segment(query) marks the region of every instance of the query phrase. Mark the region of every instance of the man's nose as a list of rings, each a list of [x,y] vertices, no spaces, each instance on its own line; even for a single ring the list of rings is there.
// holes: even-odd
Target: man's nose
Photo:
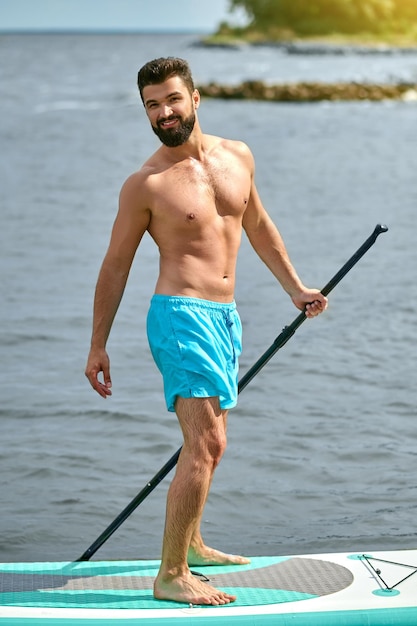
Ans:
[[[172,115],[173,113],[173,111],[170,105],[162,105],[161,112],[161,117],[166,118]]]

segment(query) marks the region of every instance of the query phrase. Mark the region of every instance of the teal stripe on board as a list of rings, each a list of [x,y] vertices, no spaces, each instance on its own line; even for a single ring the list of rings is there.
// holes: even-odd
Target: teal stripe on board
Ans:
[[[102,609],[156,609],[180,608],[179,603],[155,600],[151,590],[108,590],[102,591],[84,590],[80,591],[72,590],[60,591],[7,592],[0,594],[0,602],[2,606],[40,607],[51,608],[79,608]],[[238,595],[238,600],[232,606],[258,606],[298,601],[317,597],[310,594],[281,590],[254,588],[219,587],[225,592]]]

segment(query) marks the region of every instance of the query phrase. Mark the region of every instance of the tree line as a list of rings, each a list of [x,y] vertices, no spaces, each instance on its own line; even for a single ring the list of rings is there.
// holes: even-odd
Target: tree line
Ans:
[[[363,32],[375,33],[394,32],[406,32],[416,27],[417,15],[417,0],[229,0],[230,11],[237,9],[243,9],[247,14],[249,21],[248,30],[258,30],[267,33],[277,29],[288,29],[299,35],[320,35],[329,34],[333,32],[351,34]]]

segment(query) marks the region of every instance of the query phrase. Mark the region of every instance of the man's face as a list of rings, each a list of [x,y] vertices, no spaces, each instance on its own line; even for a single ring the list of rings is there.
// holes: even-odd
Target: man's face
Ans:
[[[177,147],[184,144],[189,138],[193,130],[195,122],[195,91],[193,97],[179,76],[174,76],[160,84],[146,86],[143,90],[143,98],[146,112],[154,132],[167,147]]]

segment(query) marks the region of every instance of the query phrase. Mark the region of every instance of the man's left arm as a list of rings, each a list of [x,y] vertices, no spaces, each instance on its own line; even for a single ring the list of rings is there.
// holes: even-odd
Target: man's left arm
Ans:
[[[253,182],[250,197],[243,219],[243,227],[254,249],[280,283],[284,290],[288,293],[296,307],[301,310],[305,310],[307,317],[313,317],[324,311],[327,307],[327,298],[321,294],[319,290],[307,288],[302,282],[290,260],[283,240],[277,228],[261,203],[255,184]]]

